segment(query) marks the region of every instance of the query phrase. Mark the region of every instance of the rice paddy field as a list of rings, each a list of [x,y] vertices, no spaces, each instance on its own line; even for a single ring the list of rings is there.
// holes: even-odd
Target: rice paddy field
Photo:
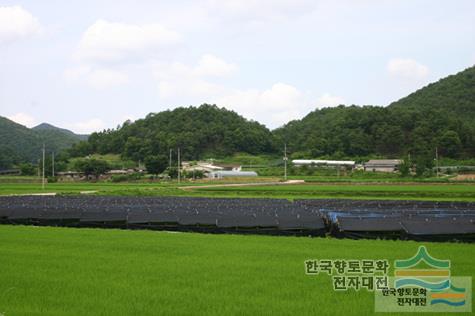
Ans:
[[[147,183],[117,183],[105,182],[89,183],[80,182],[76,183],[49,183],[43,191],[40,183],[0,183],[0,195],[40,193],[78,194],[82,192],[110,195],[142,195],[175,196],[231,197],[263,197],[292,199],[305,198],[341,198],[374,200],[375,199],[392,199],[450,201],[475,201],[475,184],[467,183],[462,184],[454,183],[373,183],[369,182],[353,183],[318,183],[283,185],[263,185],[235,187],[217,186],[209,186],[215,184],[225,184],[229,182],[200,182],[196,183],[184,182],[180,184],[173,182]]]
[[[363,199],[392,199],[448,201],[475,201],[475,185],[467,184],[445,184],[431,183],[427,184],[415,183],[392,184],[384,183],[375,184],[361,183],[353,183],[349,184],[341,183],[315,184],[269,186],[229,187],[200,188],[193,190],[217,196],[244,196],[261,197],[276,197],[293,199],[298,198],[340,198]]]
[[[420,243],[411,241],[343,240],[324,238],[223,235],[104,229],[87,229],[0,225],[0,315],[133,315],[183,314],[215,315],[233,314],[272,315],[368,315],[374,313],[374,294],[365,290],[334,293],[330,277],[326,275],[310,276],[305,274],[304,259],[387,259],[392,263],[393,259],[408,258],[415,254]],[[425,243],[427,249],[434,257],[452,259],[452,275],[475,276],[475,250],[472,244],[454,243]]]
[[[278,236],[190,233],[177,233],[160,231],[21,226],[0,225],[0,315],[163,315],[167,314],[188,315],[374,315],[374,293],[365,290],[333,291],[331,278],[327,275],[310,276],[305,274],[305,259],[387,259],[392,264],[394,260],[412,257],[423,243],[433,257],[451,260],[451,274],[459,276],[475,276],[475,246],[469,243],[447,243],[381,240],[363,240]],[[43,191],[39,183],[6,183],[0,183],[0,195],[42,193],[77,194],[86,191],[93,194],[112,195],[201,196],[212,197],[266,197],[291,199],[306,198],[328,198],[475,201],[475,184],[432,183],[316,183],[292,185],[262,185],[235,187],[205,186],[211,183],[179,184],[171,182],[155,183],[50,183]]]

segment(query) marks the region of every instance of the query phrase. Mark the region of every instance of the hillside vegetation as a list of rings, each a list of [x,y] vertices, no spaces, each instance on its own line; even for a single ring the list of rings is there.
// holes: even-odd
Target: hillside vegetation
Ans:
[[[68,130],[58,128],[49,124],[41,124],[31,129],[0,116],[0,169],[9,168],[14,164],[22,162],[36,162],[41,156],[43,142],[47,148],[48,152],[53,151],[57,153],[65,149],[69,148],[74,144],[82,140],[88,139],[86,135],[77,135]]]
[[[187,159],[197,159],[208,155],[213,156],[224,156],[239,152],[253,154],[273,152],[275,149],[273,145],[273,136],[267,128],[257,122],[248,120],[234,112],[214,105],[203,104],[199,107],[179,108],[158,113],[151,113],[144,118],[133,122],[125,122],[120,128],[92,134],[87,142],[82,142],[76,145],[71,151],[72,155],[84,155],[94,153],[104,154],[109,153],[121,154],[125,158],[136,161],[143,160],[150,155],[168,155],[170,147],[175,150],[174,155],[176,155],[176,148],[180,146],[182,158]]]
[[[439,80],[386,107],[370,106],[355,106],[318,109],[310,113],[302,119],[293,121],[274,131],[277,143],[287,143],[291,151],[299,152],[301,156],[313,156],[350,157],[361,156],[406,157],[409,153],[414,157],[428,156],[433,157],[437,147],[441,156],[459,159],[473,157],[475,151],[475,68],[471,67],[455,75]]]

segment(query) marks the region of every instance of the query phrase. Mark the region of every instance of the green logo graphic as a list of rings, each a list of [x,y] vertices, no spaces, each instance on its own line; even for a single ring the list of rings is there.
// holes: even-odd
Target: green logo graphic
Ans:
[[[390,284],[394,286],[376,293],[376,299],[375,303],[376,311],[391,311],[424,312],[428,311],[443,312],[462,312],[471,311],[471,277],[455,277],[451,275],[451,264],[450,260],[436,258],[430,255],[425,246],[420,246],[417,252],[413,257],[394,261],[394,277],[390,277]]]
[[[411,268],[415,266],[422,261],[426,262],[426,263],[435,268],[450,268],[450,260],[443,260],[437,259],[429,255],[425,246],[420,246],[417,253],[411,258],[403,260],[395,260],[395,269],[406,268]]]

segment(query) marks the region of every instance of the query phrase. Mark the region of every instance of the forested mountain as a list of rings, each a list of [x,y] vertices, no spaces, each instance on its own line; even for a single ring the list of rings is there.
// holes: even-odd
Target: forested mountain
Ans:
[[[59,143],[63,142],[64,145],[61,147],[69,147],[73,144],[71,143],[75,143],[79,140],[88,140],[88,135],[81,134],[77,134],[67,129],[57,127],[47,123],[42,123],[32,128],[32,130],[37,132],[37,134],[41,135],[47,139],[56,139],[58,144]]]
[[[74,156],[81,156],[92,153],[113,153],[120,154],[125,158],[137,161],[142,160],[151,155],[168,155],[170,149],[181,148],[182,159],[195,159],[202,158],[207,155],[212,156],[220,156],[229,155],[236,152],[244,152],[254,154],[275,152],[272,133],[264,125],[246,119],[234,112],[214,105],[204,104],[198,107],[183,107],[158,113],[151,113],[144,118],[133,122],[125,122],[120,128],[91,134],[87,142],[82,142],[74,146],[70,152]]]
[[[444,157],[458,158],[474,157],[475,148],[475,68],[471,67],[459,73],[433,83],[386,107],[366,106],[355,106],[318,109],[310,113],[304,119],[292,121],[273,132],[277,143],[287,142],[289,148],[303,156],[314,157],[322,156],[343,157],[368,156],[402,157],[407,155],[433,157],[436,147]]]
[[[447,77],[429,85],[391,104],[390,107],[403,107],[407,109],[434,110],[434,109],[448,112],[452,115],[456,115],[465,119],[470,119],[475,120],[475,66],[455,74]]]
[[[327,157],[336,158],[377,157],[398,158],[410,156],[427,164],[432,163],[436,147],[442,157],[455,158],[472,158],[475,154],[475,67],[471,68],[433,83],[386,107],[376,106],[342,106],[315,110],[300,120],[295,120],[271,132],[264,125],[246,119],[234,112],[212,105],[204,104],[198,107],[183,107],[158,113],[152,113],[134,122],[127,121],[120,127],[92,134],[87,141],[76,143],[82,136],[44,124],[38,126],[31,130],[25,127],[0,117],[0,166],[22,161],[30,161],[37,158],[43,141],[55,151],[75,144],[68,152],[73,156],[83,156],[93,153],[114,153],[135,161],[158,155],[167,155],[170,149],[181,148],[183,159],[198,159],[208,157],[220,157],[239,152],[254,154],[269,153],[281,154],[284,142],[294,157]]]
[[[77,135],[68,130],[58,128],[45,123],[39,125],[31,129],[0,116],[0,169],[9,168],[14,164],[21,162],[36,162],[41,154],[41,149],[44,143],[48,150],[58,152],[64,149],[69,148],[75,143],[88,137],[84,135]]]

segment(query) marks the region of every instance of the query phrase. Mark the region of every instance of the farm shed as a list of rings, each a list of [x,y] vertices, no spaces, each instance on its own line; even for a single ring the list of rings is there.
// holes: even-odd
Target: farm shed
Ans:
[[[257,173],[253,171],[226,171],[222,170],[224,171],[216,171],[209,173],[209,178],[222,179],[220,178],[231,177],[256,177]]]
[[[398,170],[399,165],[403,162],[402,160],[392,159],[373,159],[375,160],[370,160],[366,163],[364,165],[364,171],[381,172],[394,172]]]

